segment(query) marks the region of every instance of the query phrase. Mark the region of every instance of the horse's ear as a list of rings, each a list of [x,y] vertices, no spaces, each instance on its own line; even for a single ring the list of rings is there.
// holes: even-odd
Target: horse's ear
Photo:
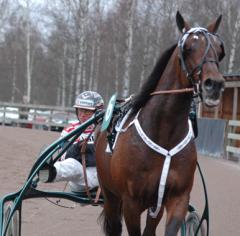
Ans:
[[[183,17],[182,16],[179,11],[177,11],[176,18],[176,22],[179,29],[181,33],[184,33],[190,29],[190,27],[188,23],[186,22],[185,21]]]
[[[216,33],[221,22],[222,16],[223,15],[221,15],[217,18],[218,19],[213,22],[209,24],[207,28],[210,33]]]

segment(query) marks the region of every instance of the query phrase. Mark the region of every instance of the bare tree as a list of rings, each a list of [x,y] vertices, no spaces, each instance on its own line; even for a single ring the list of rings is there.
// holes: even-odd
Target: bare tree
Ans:
[[[33,2],[30,0],[25,0],[20,2],[19,3],[20,9],[23,11],[19,14],[22,14],[22,26],[25,33],[25,44],[26,52],[25,50],[26,64],[26,89],[24,93],[26,97],[27,103],[30,103],[32,98],[32,78],[33,64],[35,49],[31,47],[32,23],[31,12],[33,8]]]
[[[130,93],[130,69],[132,57],[133,45],[132,46],[133,38],[133,17],[135,8],[136,0],[127,0],[126,2],[127,8],[126,6],[126,11],[127,15],[125,23],[126,29],[126,36],[125,41],[126,49],[124,57],[125,63],[125,69],[123,77],[123,81],[122,94],[123,97],[127,97]]]
[[[151,15],[152,11],[153,1],[151,0],[147,0],[147,5],[144,19],[143,28],[143,55],[142,64],[142,68],[140,76],[140,81],[139,85],[140,87],[146,77],[147,67],[149,62],[148,61],[150,55],[149,54],[151,50],[150,47],[151,47],[150,42],[150,38],[149,38],[152,32],[151,19]]]
[[[0,0],[0,32],[2,32],[5,27],[6,27],[7,23],[8,19],[9,21],[10,9],[10,5],[9,0]]]
[[[27,95],[29,102],[66,106],[72,105],[76,94],[85,89],[98,90],[106,99],[117,90],[121,96],[126,97],[137,90],[144,79],[148,76],[160,54],[177,41],[179,35],[175,22],[175,15],[178,8],[193,24],[196,22],[204,26],[208,21],[222,13],[224,18],[219,32],[225,43],[226,56],[221,67],[224,72],[234,73],[240,71],[238,67],[240,61],[238,40],[240,40],[240,27],[239,0],[228,0],[216,1],[204,0],[200,2],[196,0],[182,0],[178,1],[172,0],[118,0],[114,1],[96,0],[45,0],[41,13],[41,19],[37,18],[39,13],[35,11],[36,7],[35,1],[29,0],[10,0],[0,0],[0,24],[1,28],[0,37],[0,74],[1,78],[0,83],[0,99],[8,101],[15,101],[22,100],[23,95]]]
[[[238,40],[240,37],[240,14],[238,10],[234,12],[236,13],[234,15],[232,9],[232,7],[228,7],[228,19],[232,19],[232,23],[228,26],[231,27],[232,31],[231,38],[229,58],[228,69],[228,73],[233,73],[233,71],[235,63],[234,63],[236,58],[237,50],[237,43],[240,41]],[[236,6],[240,7],[240,3]],[[231,15],[233,14],[233,16]]]
[[[96,51],[96,55],[95,74],[95,78],[92,77],[92,86],[91,88],[95,91],[97,90],[99,77],[100,63],[100,57],[101,39],[101,17],[102,19],[101,12],[101,2],[100,0],[96,0],[96,19],[96,31],[94,43],[95,47],[94,49],[93,47],[93,51],[97,50]],[[92,61],[94,61],[94,59],[95,55],[91,55],[93,56]]]
[[[77,95],[81,90],[85,90],[86,88],[86,73],[84,65],[84,62],[86,54],[86,37],[87,17],[89,4],[89,0],[82,0],[84,1],[79,1],[75,6],[75,8],[72,8],[72,12],[74,15],[75,20],[77,37],[78,43],[78,64],[77,71],[75,95]]]
[[[30,103],[31,99],[31,87],[32,83],[31,78],[30,58],[31,49],[30,46],[30,11],[29,0],[26,0],[25,16],[26,22],[26,57],[26,69],[27,87],[27,92],[26,94],[27,98],[27,102]]]
[[[13,60],[12,77],[12,89],[11,98],[11,102],[16,102],[13,100],[15,100],[17,88],[16,82],[17,83],[16,69],[17,57],[15,53],[14,55]]]

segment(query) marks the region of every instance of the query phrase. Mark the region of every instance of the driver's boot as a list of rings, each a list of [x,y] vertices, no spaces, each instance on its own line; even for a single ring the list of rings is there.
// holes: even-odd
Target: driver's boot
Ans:
[[[57,173],[56,169],[53,164],[49,164],[52,162],[48,163],[45,163],[43,167],[39,170],[38,175],[39,181],[46,183],[48,183],[53,182],[55,178]]]

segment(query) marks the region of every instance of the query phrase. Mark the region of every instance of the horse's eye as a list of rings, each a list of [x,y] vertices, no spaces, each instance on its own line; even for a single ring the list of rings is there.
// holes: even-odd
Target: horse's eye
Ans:
[[[186,53],[190,53],[192,50],[192,48],[188,47],[190,48],[186,48],[184,49]]]
[[[225,56],[224,43],[220,37],[216,34],[215,34],[211,37],[213,37],[213,43],[216,43],[217,46],[221,48],[220,49],[219,58],[218,58],[220,62],[224,57]]]
[[[188,56],[192,51],[192,48],[187,46],[184,46],[183,50],[183,54],[184,56]]]
[[[220,46],[221,46],[221,52],[219,56],[219,61],[220,61],[224,58],[225,54],[224,46],[223,41]]]

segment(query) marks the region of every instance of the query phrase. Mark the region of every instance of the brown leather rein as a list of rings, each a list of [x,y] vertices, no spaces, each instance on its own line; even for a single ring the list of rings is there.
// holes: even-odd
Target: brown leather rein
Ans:
[[[95,129],[91,131],[91,132],[88,136],[83,142],[81,146],[81,155],[83,170],[85,185],[85,190],[88,197],[91,202],[92,205],[99,205],[96,203],[98,203],[101,192],[101,190],[100,186],[98,187],[95,198],[94,200],[91,195],[90,190],[88,183],[87,174],[86,167],[87,169],[86,162],[86,151],[87,143],[88,141]]]
[[[194,88],[183,88],[185,89],[181,89],[169,90],[157,91],[150,93],[150,95],[154,96],[152,95],[168,94],[173,94],[182,93],[186,93],[193,92],[194,90]]]

